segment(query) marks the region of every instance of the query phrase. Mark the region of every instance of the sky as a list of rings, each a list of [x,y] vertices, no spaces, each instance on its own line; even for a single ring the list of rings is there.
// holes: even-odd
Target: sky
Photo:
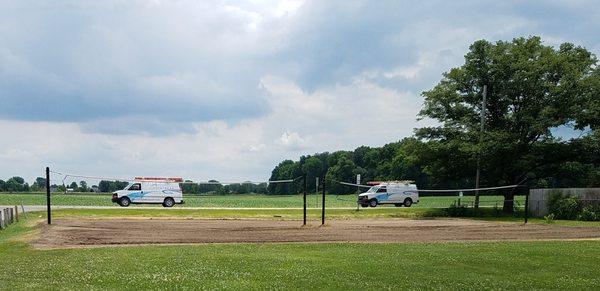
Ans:
[[[19,175],[31,183],[48,166],[55,171],[92,176],[127,178],[138,176],[179,176],[194,180],[261,181],[268,179],[272,170],[280,161],[324,151],[351,150],[361,145],[380,146],[412,135],[414,128],[433,124],[430,120],[416,121],[423,101],[421,93],[432,88],[450,68],[460,66],[470,44],[479,39],[494,41],[538,35],[548,46],[570,41],[600,55],[600,5],[595,1],[308,1],[294,0],[272,1],[135,1],[66,1],[0,0],[0,180]]]

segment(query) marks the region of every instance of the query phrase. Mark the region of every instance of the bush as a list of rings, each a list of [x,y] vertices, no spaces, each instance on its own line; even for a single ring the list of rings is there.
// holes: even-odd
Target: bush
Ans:
[[[554,191],[550,193],[548,201],[548,207],[549,213],[554,215],[556,219],[563,219],[572,220],[577,219],[580,212],[580,208],[579,199],[568,194],[564,195],[561,191]]]
[[[554,218],[555,218],[554,214],[549,214],[545,216],[544,217],[544,221],[545,223],[550,224],[554,223]]]
[[[588,205],[581,210],[581,214],[579,214],[578,219],[578,220],[587,221],[600,221],[600,206],[598,206]]]
[[[445,209],[447,215],[451,217],[461,217],[472,216],[472,211],[465,206],[459,205],[457,205],[455,201],[449,208]]]

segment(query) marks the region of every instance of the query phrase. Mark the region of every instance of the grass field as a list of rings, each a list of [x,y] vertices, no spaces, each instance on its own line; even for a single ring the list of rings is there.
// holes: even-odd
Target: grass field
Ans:
[[[275,244],[214,244],[167,246],[146,246],[37,250],[27,243],[37,232],[35,225],[39,220],[35,214],[0,233],[0,262],[6,263],[0,270],[0,290],[27,289],[51,290],[58,289],[92,290],[137,289],[348,289],[432,289],[469,290],[492,289],[600,289],[600,269],[594,267],[600,258],[600,241],[513,242],[509,243],[439,243],[379,244],[317,243]],[[67,211],[59,211],[56,215],[73,215]]]
[[[180,207],[244,207],[295,208],[302,207],[302,196],[298,195],[228,195],[200,196],[184,195],[185,204],[177,206]],[[52,194],[52,205],[100,206],[106,206],[117,205],[112,203],[110,194]],[[0,193],[0,205],[45,205],[46,201],[46,196],[42,193],[15,193],[11,194],[7,193]],[[412,207],[430,208],[435,207],[449,207],[458,197],[446,196],[439,197],[420,197],[420,204],[416,204]],[[356,207],[356,195],[327,195],[327,205],[330,207]],[[503,196],[481,196],[481,206],[492,206],[502,207]],[[307,197],[307,203],[308,207],[320,207],[320,197],[313,194]],[[468,204],[474,201],[474,196],[467,196],[462,198],[462,203]],[[524,196],[517,197],[517,202],[523,205],[524,201]]]

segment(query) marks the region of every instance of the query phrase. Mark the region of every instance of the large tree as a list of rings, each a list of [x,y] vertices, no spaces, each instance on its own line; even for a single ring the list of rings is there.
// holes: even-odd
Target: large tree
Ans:
[[[439,125],[416,130],[417,137],[430,141],[427,148],[430,159],[427,169],[439,179],[473,184],[476,168],[476,157],[480,153],[482,162],[482,186],[513,184],[522,184],[532,179],[542,178],[548,171],[573,158],[568,146],[571,141],[565,141],[553,135],[553,130],[561,126],[582,128],[596,122],[598,109],[588,107],[598,103],[597,86],[599,76],[596,57],[584,48],[565,43],[556,48],[544,45],[538,36],[491,43],[482,39],[473,43],[465,57],[465,63],[460,67],[451,69],[434,88],[423,93],[425,100],[420,116],[436,120]],[[488,87],[485,126],[482,142],[480,142],[480,115],[482,108],[482,93],[484,85]],[[504,210],[510,212],[513,208],[513,192],[505,192]]]

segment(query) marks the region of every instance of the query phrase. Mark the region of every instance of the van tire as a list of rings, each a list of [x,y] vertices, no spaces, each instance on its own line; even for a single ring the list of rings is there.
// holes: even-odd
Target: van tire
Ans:
[[[405,202],[403,203],[405,207],[411,207],[411,206],[413,202],[411,198],[407,198],[403,201]]]
[[[173,198],[170,197],[166,197],[163,203],[164,208],[165,207],[173,207],[175,204],[175,202]]]
[[[379,204],[378,203],[377,199],[371,199],[369,202],[369,206],[371,207],[375,207]]]
[[[118,200],[118,204],[123,207],[128,207],[131,203],[130,199],[127,197],[122,197]]]

